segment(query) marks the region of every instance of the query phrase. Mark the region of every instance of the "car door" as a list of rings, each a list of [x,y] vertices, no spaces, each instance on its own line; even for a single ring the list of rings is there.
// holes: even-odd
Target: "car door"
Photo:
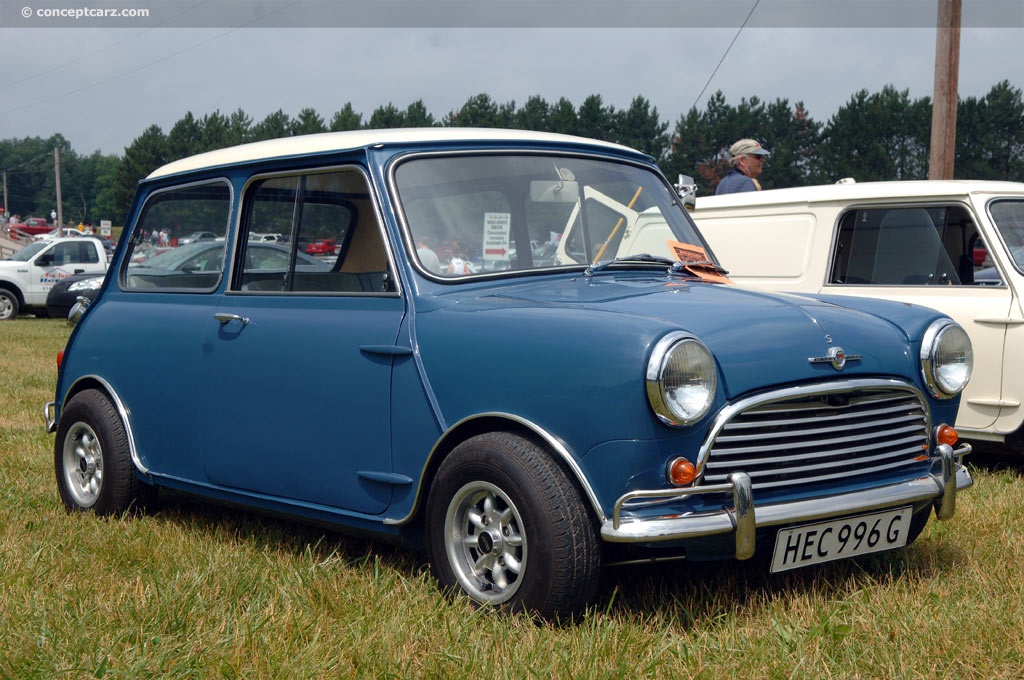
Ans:
[[[241,233],[289,232],[288,245],[257,242],[259,237],[242,238],[237,248],[232,280],[216,311],[208,317],[202,361],[205,389],[201,399],[202,450],[206,475],[212,484],[281,500],[367,514],[382,513],[391,499],[391,370],[405,305],[392,280],[383,234],[361,169],[344,169],[255,180],[247,187]],[[299,246],[307,238],[330,237],[345,245],[339,255],[309,256]]]
[[[974,273],[981,268],[974,263],[972,250],[985,246],[969,208],[957,203],[856,208],[845,213],[839,221],[829,278],[822,292],[884,298],[931,307],[948,315],[962,325],[971,337],[974,354],[974,367],[970,383],[964,392],[957,420],[957,426],[968,431],[991,428],[1000,414],[1003,385],[1002,359],[1006,343],[1007,323],[1013,300],[1012,291],[1003,281],[975,279]]]

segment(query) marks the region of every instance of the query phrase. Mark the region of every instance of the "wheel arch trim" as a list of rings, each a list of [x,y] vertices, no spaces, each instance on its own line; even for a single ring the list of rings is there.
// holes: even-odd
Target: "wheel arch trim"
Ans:
[[[429,486],[428,480],[446,455],[460,443],[474,436],[475,432],[467,435],[467,430],[473,432],[473,425],[485,420],[503,421],[515,425],[514,429],[526,431],[539,438],[556,460],[564,465],[587,499],[598,521],[603,523],[607,518],[595,490],[586,477],[581,466],[565,442],[541,426],[520,416],[503,412],[486,412],[472,415],[464,418],[455,423],[444,432],[432,448],[420,472],[416,495],[407,514],[399,518],[388,518],[383,522],[388,525],[402,525],[408,523],[416,515],[422,504],[425,489]],[[495,431],[495,428],[489,427],[483,431]]]
[[[89,389],[99,389],[112,401],[124,428],[128,442],[130,457],[137,471],[143,474],[149,475],[150,471],[142,462],[138,454],[128,409],[111,384],[103,378],[94,374],[80,377],[70,386],[61,402],[62,410],[69,400],[82,391]],[[59,422],[59,415],[55,419],[55,424]]]

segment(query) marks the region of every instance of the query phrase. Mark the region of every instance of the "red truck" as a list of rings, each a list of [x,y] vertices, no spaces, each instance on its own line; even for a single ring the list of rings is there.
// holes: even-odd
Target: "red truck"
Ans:
[[[45,218],[37,218],[31,217],[22,222],[8,224],[12,238],[19,238],[27,235],[28,237],[50,233],[55,227],[48,222]]]

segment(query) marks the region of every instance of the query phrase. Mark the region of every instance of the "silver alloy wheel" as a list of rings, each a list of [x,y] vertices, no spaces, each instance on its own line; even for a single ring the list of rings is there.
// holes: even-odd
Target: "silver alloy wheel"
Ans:
[[[92,507],[96,502],[102,489],[103,479],[103,461],[102,448],[96,432],[85,423],[78,422],[72,425],[64,439],[63,452],[63,473],[68,491],[76,504],[82,508]]]
[[[520,513],[505,493],[495,485],[476,480],[461,487],[450,501],[445,520],[445,547],[449,562],[460,585],[474,599],[481,603],[498,604],[506,602],[513,597],[521,585],[528,555],[526,537]]]
[[[8,320],[14,318],[15,314],[14,309],[14,300],[6,294],[0,294],[0,320]]]

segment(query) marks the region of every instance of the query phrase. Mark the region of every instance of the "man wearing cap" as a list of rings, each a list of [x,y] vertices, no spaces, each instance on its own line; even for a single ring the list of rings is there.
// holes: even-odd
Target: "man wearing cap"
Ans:
[[[716,190],[716,194],[725,194],[761,190],[757,178],[762,172],[765,160],[770,154],[760,143],[752,139],[741,139],[730,147],[730,161],[733,168],[719,183]]]

